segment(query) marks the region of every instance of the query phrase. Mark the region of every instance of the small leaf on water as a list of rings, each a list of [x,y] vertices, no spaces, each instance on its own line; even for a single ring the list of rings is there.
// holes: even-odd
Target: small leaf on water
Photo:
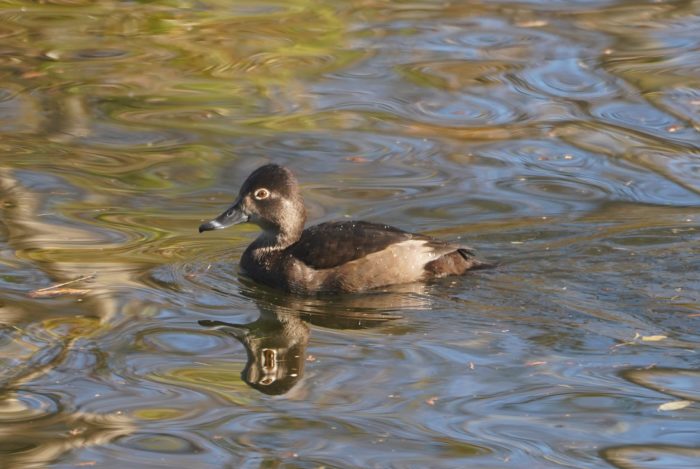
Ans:
[[[434,406],[439,398],[437,396],[433,396],[425,400],[426,404],[427,404],[431,406]]]
[[[652,335],[650,336],[641,336],[641,340],[644,341],[659,341],[663,340],[667,338],[667,336],[663,335]]]
[[[343,158],[347,161],[349,161],[355,163],[365,163],[369,161],[368,159],[361,156],[350,156],[345,158]]]
[[[668,411],[679,410],[689,406],[692,404],[692,401],[682,400],[673,401],[662,404],[658,407],[657,411]]]

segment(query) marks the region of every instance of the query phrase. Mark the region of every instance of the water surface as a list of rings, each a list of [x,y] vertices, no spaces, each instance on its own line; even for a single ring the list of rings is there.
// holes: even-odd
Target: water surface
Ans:
[[[350,2],[315,0],[235,2],[207,0],[168,2],[4,2],[0,12],[0,467],[458,467],[687,468],[700,466],[700,356],[700,4],[695,1]],[[356,296],[296,299],[261,287],[240,276],[237,259],[258,231],[250,225],[198,236],[197,225],[225,208],[250,170],[272,160],[298,173],[313,222],[354,217],[379,221],[470,245],[499,268],[427,285],[408,285]],[[36,290],[83,277],[59,289]]]

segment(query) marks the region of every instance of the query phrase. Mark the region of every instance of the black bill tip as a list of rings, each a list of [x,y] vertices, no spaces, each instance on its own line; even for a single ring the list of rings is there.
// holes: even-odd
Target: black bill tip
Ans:
[[[210,231],[218,229],[223,227],[223,226],[214,220],[203,223],[203,224],[200,225],[198,229],[199,233],[201,233],[205,231]]]

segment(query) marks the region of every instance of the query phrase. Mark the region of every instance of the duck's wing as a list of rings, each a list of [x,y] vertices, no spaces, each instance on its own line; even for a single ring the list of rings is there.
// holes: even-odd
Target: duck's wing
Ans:
[[[329,269],[353,261],[382,250],[393,244],[404,242],[410,240],[430,240],[427,236],[405,232],[397,228],[386,225],[360,221],[345,221],[324,223],[305,229],[299,241],[290,247],[290,254],[314,269]]]

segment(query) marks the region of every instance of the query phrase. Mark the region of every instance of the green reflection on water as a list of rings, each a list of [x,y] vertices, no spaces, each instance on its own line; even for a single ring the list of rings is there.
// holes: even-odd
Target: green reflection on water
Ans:
[[[209,363],[205,366],[180,367],[171,369],[163,373],[149,375],[153,381],[185,387],[220,397],[229,403],[240,405],[250,405],[255,402],[251,400],[248,386],[242,381],[240,373],[243,369],[243,363]]]

